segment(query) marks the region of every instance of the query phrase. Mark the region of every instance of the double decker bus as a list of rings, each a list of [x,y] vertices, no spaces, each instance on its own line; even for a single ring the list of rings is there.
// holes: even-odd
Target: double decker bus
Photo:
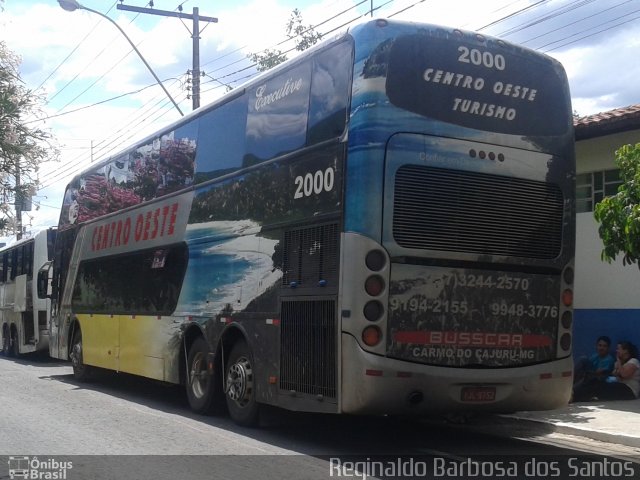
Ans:
[[[39,269],[48,263],[51,259],[54,246],[56,229],[50,228],[36,233],[33,237],[19,241],[10,246],[0,249],[0,329],[2,352],[5,356],[12,356],[39,351],[47,351],[50,308],[50,300],[39,298],[36,283],[34,278]]]
[[[66,189],[53,262],[51,355],[72,361],[75,375],[83,380],[95,366],[185,385],[191,409],[203,413],[225,403],[234,422],[255,424],[261,404],[308,412],[419,415],[430,412],[535,410],[556,408],[569,400],[572,380],[571,339],[574,242],[574,156],[572,114],[566,74],[558,62],[544,55],[488,36],[449,27],[381,20],[367,22],[322,43],[74,178]]]

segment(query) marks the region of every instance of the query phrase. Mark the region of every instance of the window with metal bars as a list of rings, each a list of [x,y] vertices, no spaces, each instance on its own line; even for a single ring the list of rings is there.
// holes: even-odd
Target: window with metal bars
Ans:
[[[284,244],[284,268],[282,284],[288,286],[293,284],[297,287],[317,287],[322,281],[324,286],[336,286],[338,275],[338,245],[339,231],[337,223],[333,223],[291,230],[285,233]]]

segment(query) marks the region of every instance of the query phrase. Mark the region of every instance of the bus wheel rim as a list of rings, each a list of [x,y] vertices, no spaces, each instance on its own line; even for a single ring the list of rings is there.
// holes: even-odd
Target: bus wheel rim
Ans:
[[[200,352],[194,356],[190,371],[190,383],[192,392],[197,399],[203,398],[206,392],[206,381],[205,376],[206,372],[204,368],[205,364],[204,359],[204,355]]]
[[[238,361],[229,367],[227,378],[227,394],[231,400],[232,400],[242,407],[246,405],[250,401],[253,387],[253,378],[251,365],[247,358],[241,357]]]
[[[70,355],[73,367],[78,368],[81,366],[81,363],[82,345],[80,340],[73,345],[71,354]]]

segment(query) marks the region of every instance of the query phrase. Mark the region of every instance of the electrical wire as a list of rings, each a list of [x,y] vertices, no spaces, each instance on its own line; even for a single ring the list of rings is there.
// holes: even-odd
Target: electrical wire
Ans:
[[[593,2],[593,0],[578,0],[568,5],[556,9],[551,12],[515,26],[506,31],[505,35],[509,35],[525,29],[548,21],[558,16]],[[202,83],[203,86],[215,82],[220,84],[205,90],[201,90],[201,94],[221,88],[236,84],[255,75],[255,71],[247,75],[239,76],[243,73],[255,67],[254,63],[226,74],[213,76],[207,74],[211,80]],[[483,30],[497,25],[502,22],[515,17],[534,8],[540,8],[549,0],[541,0],[535,3],[504,16],[485,25],[476,30]],[[551,51],[603,32],[632,21],[637,18],[633,18],[607,28],[568,42],[546,51]],[[355,6],[347,9],[324,20],[316,25],[324,25],[365,2],[360,2]],[[210,71],[211,73],[227,69],[231,66],[247,61],[246,57],[239,59]],[[243,49],[240,48],[209,61],[202,64],[202,66],[213,64]],[[424,0],[419,0],[389,15],[389,17],[395,16],[419,4],[424,3]],[[335,28],[321,34],[325,36],[365,16],[361,15],[350,20]],[[578,34],[574,34],[555,41],[538,48],[544,48],[558,42],[565,41]],[[148,117],[143,119],[137,118],[137,123],[132,127],[137,127],[141,125],[151,118],[152,112]],[[379,10],[395,1],[390,0],[384,4],[375,8]],[[284,44],[293,39],[287,38],[276,44],[276,47]],[[115,148],[115,139],[110,142],[105,143],[105,148],[110,146]],[[612,20],[614,21],[631,14],[627,14]],[[123,145],[124,141],[117,142],[117,146]],[[296,48],[288,49],[286,53],[292,52]],[[106,156],[114,149],[112,148],[104,154]],[[504,6],[494,11],[502,10],[508,6]],[[162,113],[156,112],[162,116],[166,115],[168,112]],[[61,174],[57,172],[56,178],[60,178]],[[508,4],[511,5],[518,2],[512,2]],[[137,129],[135,128],[130,128],[129,131]],[[547,33],[552,33],[556,29]],[[132,138],[133,134],[127,138]],[[97,104],[104,103],[99,101]],[[610,10],[612,7],[604,10]],[[157,119],[157,115],[153,119]]]

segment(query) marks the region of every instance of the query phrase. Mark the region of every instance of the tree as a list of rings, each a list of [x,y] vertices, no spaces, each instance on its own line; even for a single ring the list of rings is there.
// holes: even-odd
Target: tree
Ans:
[[[638,263],[640,256],[640,143],[633,145],[625,145],[615,151],[615,162],[619,169],[622,182],[616,195],[605,198],[595,206],[594,217],[600,223],[599,234],[604,244],[604,248],[601,254],[602,259],[610,263],[619,254],[623,254],[623,265]]]
[[[39,164],[46,160],[56,160],[58,152],[52,143],[50,134],[34,125],[40,112],[41,98],[25,87],[20,77],[18,68],[21,60],[10,51],[5,43],[0,41],[0,234],[12,233],[21,234],[16,228],[21,224],[21,219],[14,216],[13,205],[17,203],[21,208],[27,205],[38,187],[37,173]]]
[[[295,49],[298,51],[304,51],[321,40],[322,35],[314,30],[313,26],[304,26],[301,13],[298,9],[294,9],[291,14],[286,26],[286,34],[288,38],[295,41]],[[276,49],[266,49],[259,53],[252,53],[247,56],[256,64],[258,72],[266,71],[287,60],[286,52]]]

